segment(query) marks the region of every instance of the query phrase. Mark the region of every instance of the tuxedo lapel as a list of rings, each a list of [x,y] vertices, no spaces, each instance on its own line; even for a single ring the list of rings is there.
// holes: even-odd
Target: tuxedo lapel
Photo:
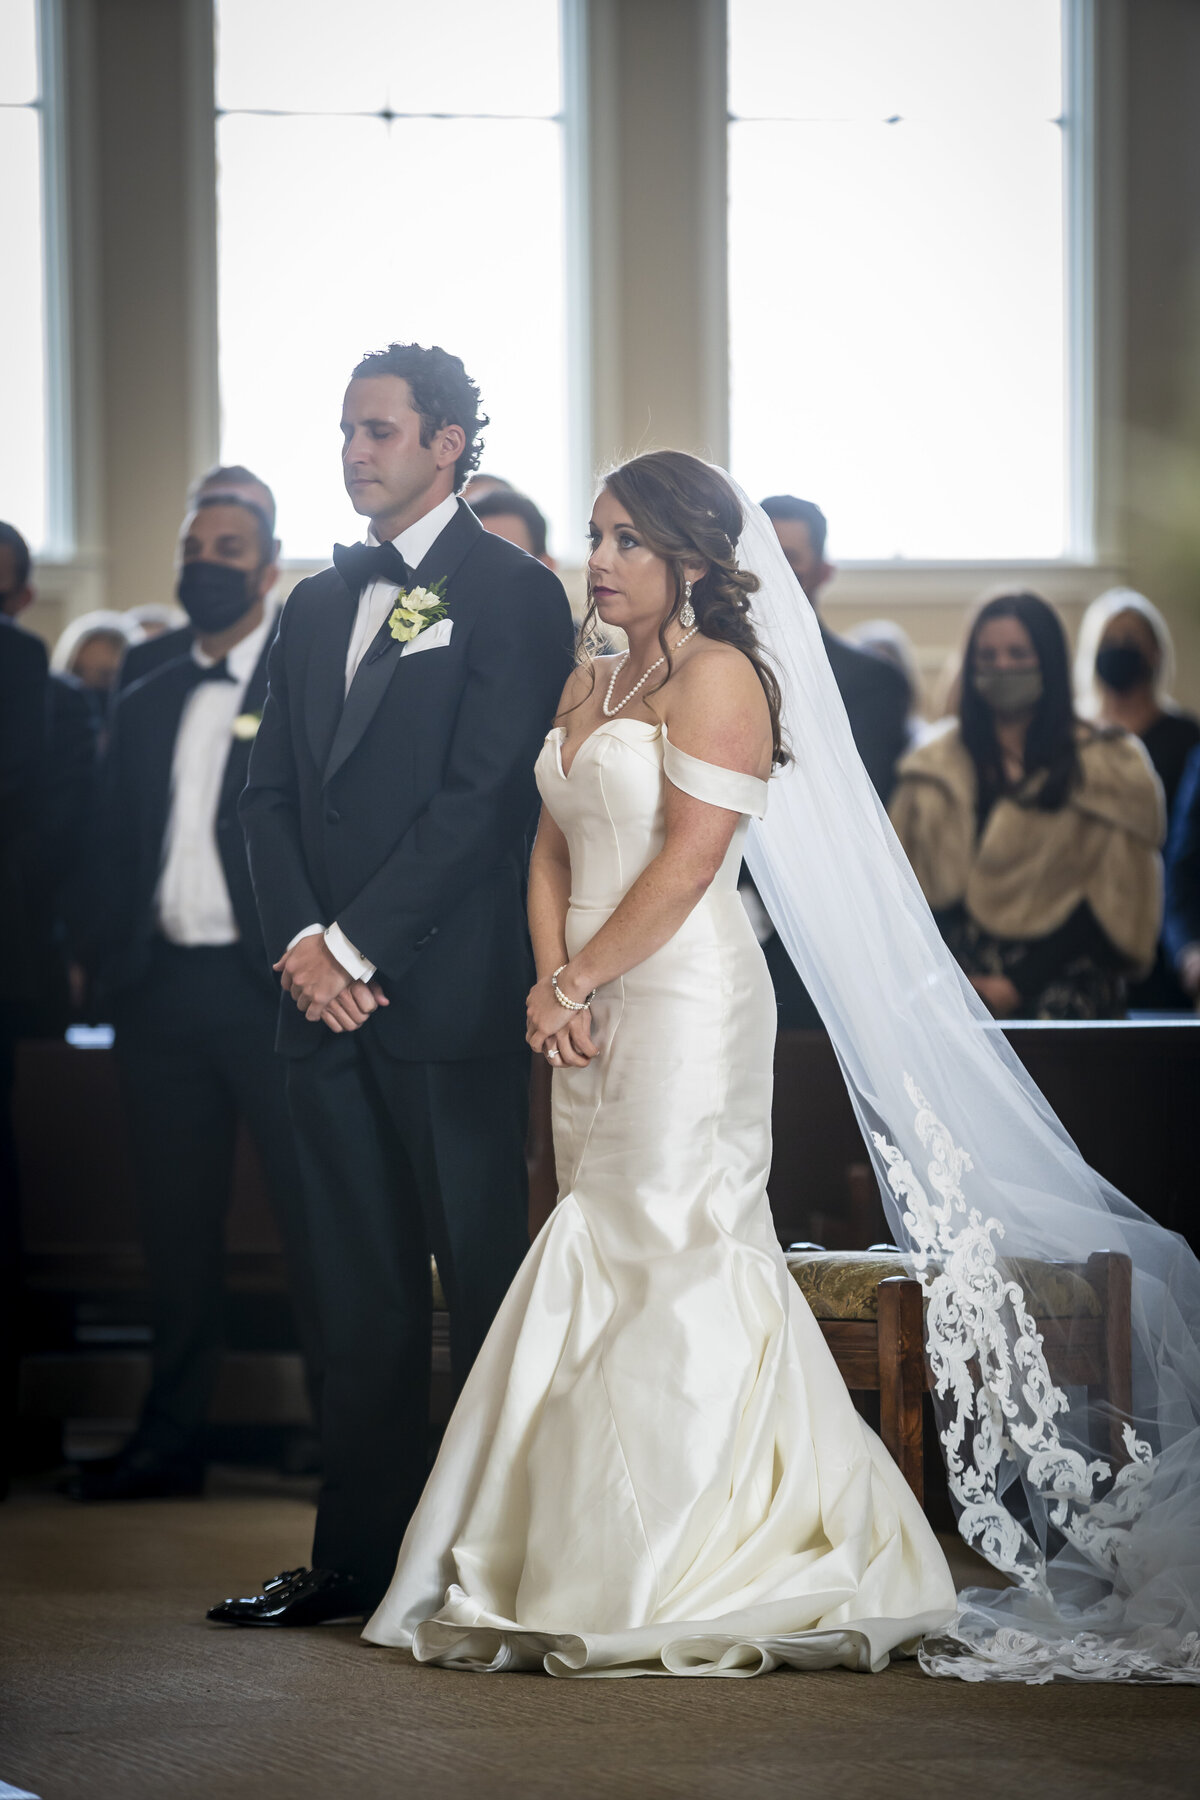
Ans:
[[[305,725],[313,758],[318,767],[324,767],[331,750],[343,710],[346,660],[356,613],[356,597],[351,595],[341,578],[332,569],[329,574],[330,594],[319,608],[307,668],[304,693]]]
[[[358,745],[403,659],[385,621],[363,657],[345,700],[324,771],[324,782],[330,781]],[[449,583],[483,528],[465,503],[460,501],[457,513],[439,535],[415,572],[415,586],[430,587],[441,579]],[[454,616],[453,596],[447,591],[447,616]],[[338,674],[344,670],[345,650]]]
[[[245,783],[253,739],[242,739],[232,735],[225,764],[218,810],[219,818],[231,814]],[[257,715],[261,718],[268,688],[267,669],[268,657],[278,629],[277,620],[275,626],[270,632],[245,689],[239,711],[241,715]]]
[[[184,706],[194,686],[194,664],[189,656],[167,665],[147,680],[144,701],[146,708],[145,728],[154,747],[152,756],[143,759],[139,778],[144,782],[146,835],[156,857],[163,854],[170,811],[175,747]]]

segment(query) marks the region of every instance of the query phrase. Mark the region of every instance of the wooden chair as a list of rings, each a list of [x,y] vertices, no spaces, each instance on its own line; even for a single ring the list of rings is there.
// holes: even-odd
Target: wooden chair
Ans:
[[[814,1314],[845,1383],[851,1390],[879,1392],[882,1441],[917,1497],[923,1503],[923,1395],[930,1384],[925,1355],[922,1289],[899,1251],[881,1248],[863,1252],[827,1251],[816,1245],[795,1245],[786,1253],[790,1270]],[[1110,1457],[1115,1468],[1128,1460],[1121,1431],[1131,1409],[1131,1262],[1123,1253],[1100,1251],[1081,1264],[1010,1261],[1008,1267],[1024,1289],[1042,1339],[1052,1379],[1060,1384],[1086,1386],[1091,1404],[1106,1407]]]

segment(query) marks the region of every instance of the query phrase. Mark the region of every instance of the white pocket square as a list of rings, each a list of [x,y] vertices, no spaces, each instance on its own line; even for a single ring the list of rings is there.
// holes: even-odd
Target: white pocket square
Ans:
[[[454,622],[451,618],[445,618],[430,626],[404,645],[401,654],[406,657],[421,651],[444,646],[449,643]]]

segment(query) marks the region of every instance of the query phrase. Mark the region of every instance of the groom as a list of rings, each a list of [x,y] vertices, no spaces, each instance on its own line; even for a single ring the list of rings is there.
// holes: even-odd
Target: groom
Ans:
[[[279,1030],[310,1222],[327,1363],[321,1416],[324,1461],[311,1568],[276,1578],[259,1596],[224,1601],[207,1616],[236,1624],[303,1625],[372,1611],[390,1581],[404,1530],[427,1476],[432,1252],[450,1305],[453,1372],[461,1384],[527,1247],[525,994],[533,978],[522,904],[528,841],[537,803],[532,768],[573,660],[572,619],[560,581],[539,562],[483,529],[457,492],[480,460],[479,393],[459,359],[438,348],[394,344],[356,366],[342,405],[343,474],[354,508],[371,521],[365,544],[334,548],[334,567],[299,584],[288,601],[268,668],[270,685],[240,808],[266,943],[284,988]]]

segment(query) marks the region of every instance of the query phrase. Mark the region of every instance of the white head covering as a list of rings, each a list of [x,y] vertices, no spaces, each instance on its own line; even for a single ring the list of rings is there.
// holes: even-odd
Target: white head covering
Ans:
[[[1097,718],[1102,708],[1102,696],[1095,669],[1097,654],[1107,625],[1117,614],[1128,611],[1137,613],[1146,621],[1159,648],[1160,656],[1154,682],[1155,699],[1164,710],[1178,710],[1169,692],[1175,678],[1175,654],[1173,641],[1167,622],[1157,607],[1141,593],[1126,586],[1107,590],[1090,603],[1081,621],[1074,664],[1074,680],[1077,709],[1082,717]]]
[[[69,622],[56,641],[50,660],[50,669],[56,673],[71,673],[76,656],[82,647],[94,636],[113,634],[123,638],[127,645],[142,642],[144,635],[140,627],[125,613],[113,610],[96,609],[81,615]]]

